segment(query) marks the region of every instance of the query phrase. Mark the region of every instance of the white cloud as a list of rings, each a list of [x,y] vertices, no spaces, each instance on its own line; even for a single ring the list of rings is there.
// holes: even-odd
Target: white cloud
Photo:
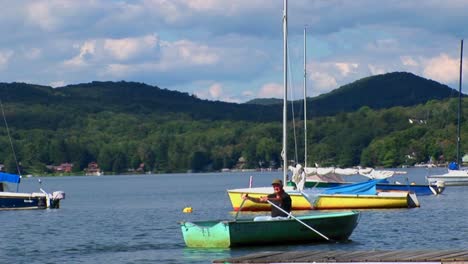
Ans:
[[[158,39],[156,35],[149,35],[138,38],[134,38],[112,39],[105,39],[104,41],[103,48],[114,58],[118,60],[127,60],[132,58],[148,50],[151,50],[157,47]]]
[[[223,5],[219,5],[220,1],[218,0],[186,0],[187,6],[195,10],[216,10]]]
[[[339,70],[340,74],[344,76],[348,76],[350,74],[356,69],[359,67],[359,64],[355,63],[340,62],[336,62],[338,63],[335,63],[336,68]]]
[[[336,89],[338,85],[337,80],[331,75],[324,72],[314,72],[308,77],[312,80],[311,89],[314,92],[309,96],[318,95],[322,93],[327,92],[328,92],[333,89]]]
[[[280,78],[282,69],[281,1],[261,0],[147,0],[125,1],[87,0],[36,0],[32,1],[9,1],[7,8],[0,9],[0,33],[7,37],[0,44],[0,68],[5,81],[27,80],[32,83],[68,83],[89,82],[95,80],[124,80],[145,82],[170,89],[177,87],[184,91],[194,91],[193,85],[202,80],[211,80],[203,85],[204,97],[231,100],[257,96],[282,98],[282,87]],[[308,54],[314,62],[309,71],[310,90],[317,95],[367,76],[393,71],[407,71],[451,85],[458,82],[458,40],[467,35],[468,28],[455,26],[468,23],[466,13],[468,2],[463,0],[443,1],[438,0],[377,2],[372,0],[348,1],[321,1],[311,4],[307,1],[290,1],[289,40],[292,82],[302,83],[302,35],[303,24],[308,24],[311,49]],[[268,83],[259,92],[251,87],[259,83]],[[227,83],[236,89],[229,90]]]
[[[132,70],[132,67],[127,65],[121,64],[110,64],[108,65],[107,65],[104,71],[99,74],[103,76],[104,76],[108,75],[120,78],[126,77]]]
[[[209,93],[212,98],[219,98],[222,94],[223,93],[222,89],[222,85],[218,83],[215,83],[209,87]]]
[[[220,100],[224,96],[223,85],[220,83],[213,83],[210,81],[201,81],[194,85],[199,85],[203,86],[207,85],[209,87],[197,90],[195,93],[199,98],[211,100]]]
[[[274,83],[268,83],[264,85],[263,85],[258,93],[258,96],[261,98],[283,98],[284,92],[284,88],[282,84]]]
[[[217,62],[220,57],[211,50],[208,46],[202,45],[198,45],[192,42],[183,40],[173,43],[173,47],[183,61],[186,62],[197,65],[213,64]]]
[[[106,72],[115,75],[122,76],[122,72],[132,70],[134,73],[136,70],[160,72],[178,71],[200,66],[211,66],[217,64],[220,60],[220,49],[211,47],[186,40],[179,40],[174,42],[164,41],[159,41],[158,37],[154,35],[146,35],[148,36],[120,39],[102,39],[87,41],[79,48],[79,54],[66,62],[65,65],[76,66],[82,66],[92,62],[96,65],[107,65]]]
[[[136,59],[141,61],[138,64],[145,64],[147,60],[152,60],[156,59],[158,52],[157,44],[159,43],[157,35],[152,34],[140,37],[116,39],[93,39],[85,41],[82,45],[78,45],[79,54],[63,63],[67,66],[79,67],[84,66],[108,65],[107,72],[112,73],[122,72],[124,63],[133,62],[127,66],[134,64]]]
[[[315,96],[320,94],[329,92],[334,89],[338,88],[339,86],[347,84],[350,80],[355,82],[355,76],[361,76],[364,69],[359,68],[360,62],[313,62],[315,63],[308,64],[306,68],[314,70],[309,74],[309,80],[311,80],[310,89],[312,93],[308,93],[309,96]],[[366,71],[369,69],[365,69]]]
[[[369,70],[372,75],[376,75],[383,74],[387,72],[383,67],[384,66],[381,66],[369,64],[368,66]]]
[[[49,86],[54,87],[52,88],[62,87],[66,85],[65,81],[56,81],[49,83]]]
[[[186,68],[192,66],[202,66],[213,65],[219,62],[221,56],[217,54],[218,50],[213,48],[190,41],[186,40],[180,40],[175,42],[161,41],[161,59],[156,65],[159,71],[165,71],[174,70],[180,68]]]
[[[6,68],[8,64],[11,57],[13,56],[14,52],[10,50],[6,50],[8,51],[0,51],[0,70],[2,70]]]
[[[239,99],[234,96],[231,95],[226,92],[223,86],[223,84],[217,82],[209,81],[199,81],[193,85],[204,86],[206,87],[196,90],[194,93],[198,98],[210,100],[217,100],[226,102],[239,103],[240,101]]]
[[[41,56],[42,52],[41,49],[37,48],[32,48],[23,52],[26,58],[32,60],[37,59]]]
[[[27,18],[32,24],[36,25],[42,29],[48,31],[55,29],[59,22],[57,20],[55,15],[51,12],[50,8],[49,3],[42,1],[35,1],[30,3],[30,4],[26,6],[27,14]]]
[[[72,0],[36,0],[34,1],[14,1],[17,2],[25,2],[25,4],[18,10],[24,25],[29,28],[34,32],[38,30],[47,32],[47,34],[63,30],[67,32],[67,34],[73,33],[77,30],[76,26],[80,25],[84,27],[89,27],[87,31],[92,31],[91,27],[96,25],[96,20],[98,20],[111,15],[116,9],[117,3],[114,5],[98,0],[82,0],[78,1]],[[107,8],[107,10],[102,9]]]
[[[276,6],[280,10],[282,4],[272,5],[270,0],[244,0],[230,1],[208,0],[173,0],[169,1],[165,0],[146,0],[144,3],[146,8],[157,14],[160,17],[168,24],[172,25],[179,24],[183,24],[187,25],[199,23],[210,23],[212,17],[228,17],[234,18],[237,23],[240,21],[245,21],[245,16],[251,13],[258,14],[259,11],[262,14],[269,14],[265,10],[270,10]],[[219,21],[218,25],[209,25],[215,27],[223,24],[223,21]]]
[[[412,66],[416,67],[419,66],[419,63],[410,56],[401,56],[400,59],[403,65],[408,66]]]
[[[183,14],[183,10],[180,9],[180,7],[176,1],[158,0],[149,0],[145,1],[148,8],[148,9],[153,11],[158,15],[162,17],[165,21],[167,23],[171,24],[183,19],[184,15]],[[189,13],[185,14],[189,16]]]
[[[431,79],[436,80],[443,83],[448,83],[455,82],[459,77],[459,60],[451,58],[446,54],[440,54],[439,56],[429,59],[426,63],[424,67],[423,73],[424,77]]]
[[[64,65],[68,66],[77,67],[84,66],[87,64],[86,60],[95,54],[96,46],[96,41],[92,40],[94,41],[87,41],[82,45],[79,48],[79,54],[71,59],[64,61]]]

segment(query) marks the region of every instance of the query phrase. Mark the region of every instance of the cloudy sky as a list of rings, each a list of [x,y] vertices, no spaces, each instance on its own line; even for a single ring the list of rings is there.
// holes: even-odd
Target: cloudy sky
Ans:
[[[57,87],[94,81],[135,81],[192,94],[204,99],[241,103],[254,98],[281,98],[283,81],[282,24],[283,1],[279,0],[64,0],[0,0],[0,82],[23,82]],[[332,90],[363,77],[395,71],[407,71],[442,83],[458,89],[460,48],[460,39],[468,37],[468,0],[289,0],[288,9],[291,98],[302,99],[303,65],[303,31],[307,25],[307,48],[308,96],[312,97]],[[468,62],[465,42],[464,87],[468,89]]]

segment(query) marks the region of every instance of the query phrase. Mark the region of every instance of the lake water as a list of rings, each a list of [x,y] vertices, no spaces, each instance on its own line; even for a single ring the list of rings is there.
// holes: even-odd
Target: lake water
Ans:
[[[225,189],[247,187],[249,182],[249,176],[253,175],[253,186],[268,186],[273,178],[281,178],[281,172],[251,172],[243,173],[175,174],[126,176],[76,177],[43,177],[41,186],[47,191],[62,190],[66,192],[66,200],[62,201],[60,210],[0,211],[2,230],[0,237],[1,263],[209,263],[213,260],[269,250],[363,250],[468,249],[468,187],[448,187],[441,196],[419,196],[421,208],[390,210],[372,210],[362,211],[360,221],[348,243],[281,246],[250,247],[233,249],[206,250],[185,248],[178,222],[184,220],[234,219],[234,214]],[[398,176],[403,183],[406,179],[423,184],[427,169],[406,169],[409,173],[405,176]],[[24,178],[19,191],[36,191],[40,188],[37,178]],[[185,206],[193,207],[193,213],[185,215],[182,211]],[[255,213],[241,213],[240,216],[250,216]],[[294,214],[308,213],[303,211]]]

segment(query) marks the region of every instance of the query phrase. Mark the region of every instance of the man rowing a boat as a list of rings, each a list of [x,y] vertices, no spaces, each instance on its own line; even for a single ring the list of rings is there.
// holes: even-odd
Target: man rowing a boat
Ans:
[[[243,194],[242,197],[243,200],[248,200],[257,203],[268,203],[268,201],[277,206],[271,206],[271,218],[283,217],[287,217],[289,216],[286,212],[290,213],[292,204],[290,196],[284,191],[282,181],[279,179],[273,179],[272,186],[275,192],[267,196],[263,196],[258,198],[248,196],[248,194]],[[283,211],[279,209],[280,207]]]

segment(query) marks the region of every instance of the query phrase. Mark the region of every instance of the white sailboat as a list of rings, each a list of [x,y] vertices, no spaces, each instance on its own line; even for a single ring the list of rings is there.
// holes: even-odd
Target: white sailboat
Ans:
[[[13,147],[13,145],[4,111],[2,102],[0,99],[0,108],[3,118],[8,136],[10,140],[14,158],[16,163],[18,174],[13,174],[4,172],[0,172],[0,210],[14,210],[37,209],[58,209],[60,206],[60,201],[65,198],[65,193],[62,191],[55,191],[51,193],[48,193],[41,188],[38,190],[41,192],[35,192],[29,193],[19,192],[19,185],[22,177],[20,174],[20,168]],[[16,184],[16,192],[12,191],[9,191],[9,184]]]
[[[386,179],[398,174],[406,174],[406,171],[377,170],[370,168],[350,168],[318,167],[317,163],[315,167],[308,167],[307,164],[307,89],[307,79],[306,58],[307,51],[306,47],[307,31],[305,26],[304,31],[304,74],[303,78],[304,106],[304,166],[298,164],[295,166],[289,166],[289,169],[292,173],[291,181],[286,184],[289,186],[295,186],[297,191],[301,191],[305,188],[326,187],[332,187],[353,184],[344,180],[343,176],[360,175],[367,177],[370,179]],[[425,195],[432,194],[436,195],[442,192],[444,188],[435,184],[433,186],[427,185],[410,186],[406,185],[385,183],[377,184],[379,190],[392,191],[409,191],[419,195],[421,194]]]
[[[287,49],[287,0],[284,1],[283,20],[283,80],[283,130],[282,149],[281,156],[283,160],[283,184],[286,184],[288,171],[287,156],[287,86],[288,81],[287,68],[287,58],[288,54]],[[233,189],[227,190],[233,207],[236,211],[242,209],[239,207],[247,208],[250,206],[255,207],[254,203],[246,200],[245,205],[243,200],[241,198],[241,194],[255,194],[263,196],[272,193],[272,187],[260,187],[258,188],[251,188]],[[299,208],[302,209],[310,209],[311,207],[309,203],[303,198],[303,204],[304,208]],[[299,206],[297,202],[295,206]],[[265,206],[269,208],[269,205]],[[293,209],[298,209],[293,207]],[[302,197],[303,196],[299,194]]]
[[[350,194],[338,195],[329,195],[326,197],[317,197],[315,192],[310,195],[306,193],[307,191],[297,190],[292,186],[284,186],[285,191],[289,194],[292,200],[292,210],[305,210],[326,208],[331,209],[339,203],[340,209],[351,208],[396,208],[420,206],[415,195],[410,196],[407,192],[395,193],[381,193],[373,195]],[[235,211],[259,211],[270,210],[270,204],[256,203],[241,198],[242,194],[249,194],[249,196],[257,198],[272,193],[272,187],[265,187],[234,189],[227,190],[232,206]],[[287,82],[288,84],[287,74],[287,0],[284,3],[283,25],[284,57],[284,78],[283,111],[283,145],[282,149],[283,169],[283,184],[286,185],[287,181],[288,168],[287,157]],[[311,198],[315,199],[312,202]],[[339,201],[335,202],[336,198]]]
[[[283,136],[281,156],[283,160],[283,182],[285,191],[291,196],[292,202],[292,210],[309,210],[313,208],[309,200],[299,191],[295,190],[296,188],[292,186],[286,186],[288,178],[287,147],[287,92],[288,88],[287,61],[288,54],[287,49],[287,1],[284,1],[283,28],[283,53],[284,57],[283,60],[284,79],[283,108]],[[265,196],[272,193],[272,186],[266,187],[244,188],[227,190],[232,206],[235,211],[243,210],[244,211],[258,211],[269,210],[270,206],[271,205],[265,204],[254,203],[247,200],[245,201],[241,199],[241,194],[248,194],[252,197],[258,197]],[[304,38],[304,46],[305,44],[305,36]]]
[[[447,186],[468,186],[468,170],[459,168],[460,160],[460,133],[461,111],[461,107],[462,85],[462,73],[463,51],[463,39],[461,40],[460,55],[460,66],[459,87],[458,110],[458,117],[457,140],[457,161],[450,164],[447,173],[438,175],[433,175],[427,176],[427,180],[431,183],[438,182],[443,182]]]

